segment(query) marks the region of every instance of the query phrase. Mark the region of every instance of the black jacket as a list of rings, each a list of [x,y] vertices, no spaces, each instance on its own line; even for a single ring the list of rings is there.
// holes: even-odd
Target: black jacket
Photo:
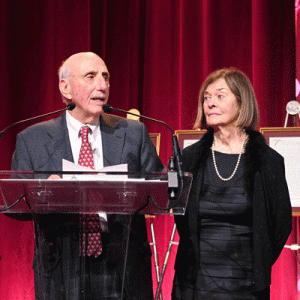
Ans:
[[[285,177],[285,170],[283,157],[265,143],[264,137],[258,132],[254,131],[247,131],[249,138],[245,150],[247,180],[246,187],[253,200],[253,246],[254,260],[253,291],[260,291],[270,285],[271,281],[271,268],[277,259],[292,229],[292,216],[291,207],[288,189]],[[197,272],[198,260],[199,235],[197,227],[198,209],[198,203],[202,189],[203,184],[205,163],[210,151],[213,140],[213,131],[208,131],[198,142],[188,147],[183,150],[183,170],[193,174],[193,182],[185,216],[174,216],[180,239],[175,265],[176,274],[179,280],[184,280],[193,281]]]

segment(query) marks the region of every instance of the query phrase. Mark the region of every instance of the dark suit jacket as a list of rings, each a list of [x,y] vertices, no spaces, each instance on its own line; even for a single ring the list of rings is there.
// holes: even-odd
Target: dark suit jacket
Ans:
[[[277,259],[292,229],[292,218],[291,207],[288,189],[285,177],[285,171],[283,157],[268,146],[261,134],[255,131],[249,131],[249,140],[246,146],[245,156],[246,160],[246,182],[248,193],[252,196],[253,202],[253,252],[254,258],[253,291],[260,291],[269,286],[271,282],[271,267]],[[176,223],[180,238],[175,267],[177,277],[182,281],[194,282],[199,263],[198,259],[199,231],[198,220],[199,201],[203,185],[205,165],[213,140],[213,132],[210,131],[204,135],[200,141],[184,149],[183,154],[183,171],[187,171],[193,173],[193,182],[185,216],[175,216]]]
[[[79,214],[49,214],[45,215],[39,214],[35,218],[36,247],[34,265],[35,273],[43,276],[44,280],[50,279],[45,284],[50,284],[52,274],[55,269],[59,267],[63,270],[65,279],[74,277],[79,271],[78,259],[79,255],[78,241],[79,235],[78,229],[79,219]],[[164,167],[159,159],[145,127],[142,123],[115,116],[105,114],[100,117],[100,123],[102,139],[104,166],[128,163],[129,171],[138,172],[163,171]],[[17,136],[16,148],[11,165],[12,170],[53,171],[62,171],[62,158],[74,162],[72,154],[66,122],[65,113],[59,118],[36,124],[26,129]],[[128,253],[128,263],[125,290],[130,299],[152,299],[151,258],[151,250],[148,242],[144,216],[137,216],[133,218]],[[103,246],[103,256],[107,257],[108,268],[117,268],[122,274],[128,220],[130,216],[122,215],[108,215],[108,223],[109,235],[102,236]]]

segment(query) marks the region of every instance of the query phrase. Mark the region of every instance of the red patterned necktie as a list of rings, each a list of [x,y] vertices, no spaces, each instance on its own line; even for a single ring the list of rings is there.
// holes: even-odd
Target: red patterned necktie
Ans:
[[[81,228],[82,232],[80,235],[80,255],[85,256],[85,255],[89,256],[94,255],[95,257],[99,256],[102,252],[102,247],[100,229],[100,222],[98,214],[86,214],[81,216]],[[78,164],[84,166],[94,169],[94,163],[92,150],[90,144],[88,140],[88,133],[92,130],[88,126],[84,126],[80,129],[79,133],[82,139],[82,143],[80,151],[79,156]],[[86,240],[89,242],[86,248]]]

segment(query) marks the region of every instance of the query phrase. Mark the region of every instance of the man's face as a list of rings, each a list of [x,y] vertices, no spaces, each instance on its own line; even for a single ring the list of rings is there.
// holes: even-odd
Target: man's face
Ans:
[[[95,54],[87,53],[82,53],[73,57],[69,63],[70,71],[70,75],[66,80],[68,87],[68,99],[76,104],[76,106],[74,110],[70,112],[73,117],[83,123],[91,123],[98,119],[103,112],[102,107],[108,101],[110,85],[109,82],[109,73],[103,60]]]

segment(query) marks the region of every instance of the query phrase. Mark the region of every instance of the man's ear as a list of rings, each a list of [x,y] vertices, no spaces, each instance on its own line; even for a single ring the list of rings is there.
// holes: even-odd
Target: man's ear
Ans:
[[[61,79],[59,83],[59,87],[60,91],[64,98],[71,100],[72,99],[70,83],[69,82],[67,79],[63,78],[64,79]]]

